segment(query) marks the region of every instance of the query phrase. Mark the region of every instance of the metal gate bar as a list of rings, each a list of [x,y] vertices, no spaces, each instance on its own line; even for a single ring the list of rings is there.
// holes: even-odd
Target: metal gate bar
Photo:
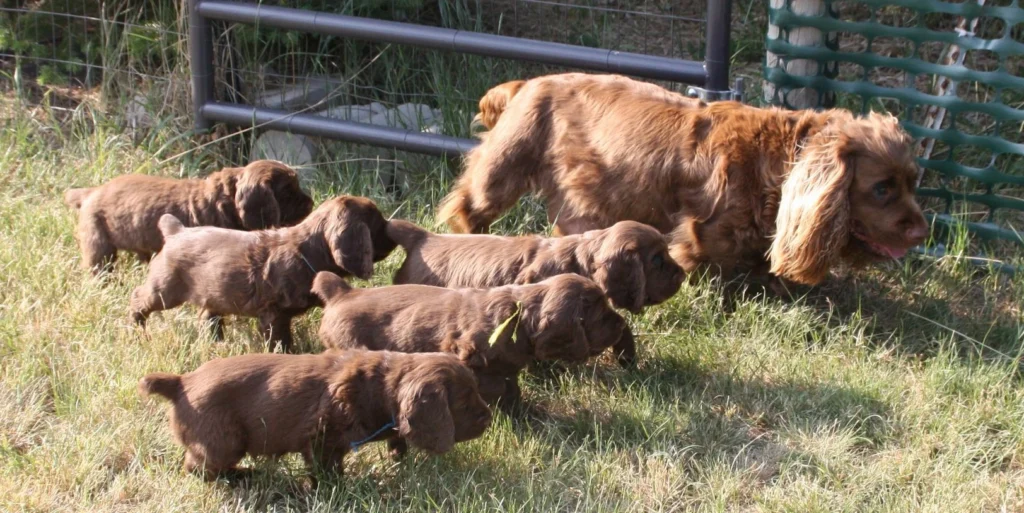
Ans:
[[[730,0],[708,0],[706,63],[488,34],[290,8],[224,0],[190,0],[190,48],[196,131],[206,131],[214,121],[246,126],[260,126],[299,134],[324,137],[434,155],[461,154],[478,144],[475,140],[377,126],[364,123],[336,120],[314,115],[297,114],[247,105],[216,102],[214,98],[213,39],[209,22],[215,20],[293,30],[364,40],[413,45],[419,47],[534,62],[690,84],[694,86],[707,86],[707,94],[717,97],[728,96]]]

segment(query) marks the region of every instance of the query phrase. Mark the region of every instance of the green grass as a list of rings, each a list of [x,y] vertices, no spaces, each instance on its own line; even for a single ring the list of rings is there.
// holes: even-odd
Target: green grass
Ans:
[[[952,257],[939,261],[918,259],[837,277],[795,303],[752,297],[728,303],[718,282],[709,278],[685,287],[669,302],[630,319],[641,349],[638,368],[623,371],[606,358],[581,367],[538,370],[523,377],[528,413],[512,418],[500,413],[486,435],[438,458],[415,452],[403,463],[392,463],[379,443],[347,458],[344,476],[328,476],[312,489],[299,459],[244,461],[259,472],[245,485],[208,484],[181,472],[182,453],[166,427],[166,402],[140,399],[134,388],[140,376],[152,371],[185,372],[212,358],[264,350],[252,321],[233,320],[224,342],[213,342],[199,327],[197,310],[185,307],[156,316],[144,333],[127,321],[127,294],[144,278],[144,267],[126,257],[106,280],[92,279],[82,270],[73,236],[74,216],[59,200],[65,187],[97,183],[129,171],[188,177],[208,171],[221,160],[223,145],[212,145],[167,163],[179,134],[165,133],[134,145],[117,124],[83,105],[70,114],[32,110],[8,96],[0,131],[0,342],[0,511],[375,511],[1019,511],[1024,509],[1024,389],[1020,373],[1024,315],[1024,279],[982,272]],[[311,190],[318,201],[344,191],[371,196],[387,213],[432,225],[430,214],[452,176],[443,164],[432,160],[429,168],[408,176],[403,198],[386,196],[377,179],[342,163],[320,166]],[[527,201],[498,223],[498,232],[515,233],[547,229],[536,203]],[[314,335],[320,314],[315,310],[296,324],[300,351],[320,350]],[[403,256],[400,251],[378,266],[372,285],[385,285]]]
[[[962,261],[972,251],[967,237],[955,238],[944,260],[911,257],[901,263],[834,276],[827,284],[792,302],[752,297],[727,301],[722,284],[709,276],[687,285],[669,302],[630,319],[641,350],[637,369],[621,370],[608,358],[573,368],[544,368],[522,375],[527,412],[514,418],[499,413],[487,435],[438,458],[413,451],[404,463],[392,463],[379,443],[346,458],[345,476],[325,476],[314,489],[298,457],[242,462],[258,470],[248,484],[205,483],[180,471],[183,454],[166,427],[166,403],[137,396],[136,380],[151,371],[188,372],[211,358],[265,350],[253,321],[231,320],[223,342],[213,342],[200,327],[197,310],[187,307],[156,315],[144,333],[127,322],[127,294],[144,279],[145,267],[125,256],[103,281],[83,272],[73,234],[74,214],[60,202],[64,188],[96,184],[128,172],[195,177],[248,156],[251,133],[207,145],[187,133],[190,113],[182,62],[161,57],[153,74],[172,78],[167,84],[123,79],[132,74],[104,74],[105,109],[93,98],[67,100],[62,90],[22,89],[32,103],[7,95],[0,99],[0,423],[0,511],[798,511],[1024,511],[1024,381],[1020,375],[1024,338],[1024,278],[986,272]],[[394,46],[283,39],[239,30],[234,36],[244,72],[268,61],[269,44],[285,48],[271,63],[282,73],[328,73],[361,70],[334,93],[343,101],[417,102],[421,92],[444,114],[446,134],[465,135],[478,96],[494,83],[549,70],[497,60],[438,54]],[[433,227],[432,212],[458,170],[458,164],[381,152],[406,163],[398,198],[385,193],[383,177],[392,171],[353,161],[350,147],[325,142],[310,190],[318,202],[342,192],[370,196],[388,213]],[[746,0],[735,5],[733,60],[737,70],[759,68],[764,5]],[[122,69],[144,68],[151,54],[178,56],[179,47],[158,42],[138,49],[114,33],[102,49],[104,63]],[[126,135],[117,105],[138,92],[161,100],[156,130]],[[539,202],[528,198],[495,224],[498,233],[543,233],[549,229]],[[319,351],[315,335],[321,312],[314,310],[296,323],[297,351]],[[472,28],[482,21],[456,3],[439,14],[442,25]],[[378,266],[370,286],[384,286],[403,258],[400,250]],[[574,27],[581,40],[603,35],[602,26]],[[181,16],[162,16],[170,30]],[[1020,266],[1024,256],[1018,250],[1008,258]],[[360,158],[378,151],[360,148]]]

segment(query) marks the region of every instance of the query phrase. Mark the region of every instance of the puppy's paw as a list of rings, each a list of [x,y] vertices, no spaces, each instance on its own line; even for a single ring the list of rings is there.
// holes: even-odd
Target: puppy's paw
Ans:
[[[146,324],[147,317],[140,312],[135,311],[131,311],[129,317],[131,322],[137,326],[144,329]]]
[[[408,445],[405,439],[400,437],[396,437],[388,440],[389,456],[394,461],[402,461],[408,450]]]

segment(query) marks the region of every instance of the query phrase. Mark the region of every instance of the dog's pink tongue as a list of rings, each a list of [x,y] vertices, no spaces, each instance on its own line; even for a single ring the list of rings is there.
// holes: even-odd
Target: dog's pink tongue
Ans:
[[[891,258],[896,259],[902,258],[908,251],[907,249],[903,248],[892,247],[879,244],[876,244],[876,247],[881,250],[888,256]]]

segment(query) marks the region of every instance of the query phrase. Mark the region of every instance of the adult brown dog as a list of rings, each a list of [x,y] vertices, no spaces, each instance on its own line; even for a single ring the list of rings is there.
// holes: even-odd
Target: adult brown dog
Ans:
[[[373,263],[386,258],[396,245],[386,235],[387,222],[371,199],[341,195],[322,204],[300,224],[286,228],[249,232],[210,227],[185,228],[174,216],[164,215],[158,224],[166,239],[164,248],[153,260],[145,283],[133,291],[130,304],[132,320],[142,325],[150,313],[176,307],[187,302],[202,308],[207,319],[214,323],[215,335],[220,336],[220,316],[237,315],[256,317],[266,338],[273,346],[280,343],[286,351],[291,343],[290,320],[318,303],[309,291],[315,275],[321,271],[366,279],[372,275]]]
[[[673,96],[652,94],[652,86],[621,77],[578,74],[539,77],[522,84],[501,113],[481,113],[481,120],[498,119],[478,147],[468,155],[464,172],[438,212],[458,232],[485,232],[492,221],[525,193],[534,192],[546,199],[549,218],[563,235],[609,226],[620,220],[637,220],[671,235],[671,255],[688,272],[704,264],[716,267],[723,273],[767,270],[779,277],[806,284],[818,284],[840,261],[855,265],[899,257],[924,240],[929,229],[913,196],[918,172],[910,138],[892,117],[874,114],[859,118],[842,109],[819,112],[753,108],[734,102],[686,103]],[[494,94],[507,96],[510,89],[504,87]]]
[[[534,360],[584,361],[612,346],[623,365],[635,359],[634,340],[626,322],[609,304],[601,289],[590,280],[574,274],[559,275],[535,284],[484,289],[448,289],[418,285],[399,285],[369,289],[354,289],[338,276],[328,273],[318,273],[312,291],[326,304],[318,335],[325,346],[335,348],[362,348],[408,352],[446,352],[458,355],[461,361],[477,373],[483,397],[489,402],[515,403],[519,400],[518,371]]]
[[[367,442],[387,439],[397,454],[404,453],[406,442],[431,453],[445,453],[457,443],[479,437],[491,423],[491,412],[479,394],[474,375],[452,355],[357,351],[331,351],[315,355],[245,355],[213,360],[185,375],[155,373],[145,376],[137,385],[143,395],[160,395],[173,402],[169,423],[176,439],[186,449],[185,470],[202,473],[208,480],[233,469],[244,455],[281,455],[300,452],[308,466],[341,473],[343,456]]]
[[[135,252],[141,260],[147,261],[163,247],[163,237],[156,224],[163,214],[175,215],[185,226],[209,226],[245,230],[252,230],[294,225],[306,217],[312,210],[313,201],[301,188],[295,171],[280,162],[263,160],[253,162],[242,168],[226,168],[203,179],[174,179],[143,175],[127,175],[118,177],[98,187],[71,189],[64,194],[65,203],[78,211],[77,237],[83,257],[83,264],[96,274],[115,260],[118,250]]]
[[[386,231],[390,238],[405,249],[407,256],[394,278],[394,284],[416,284],[455,288],[488,288],[505,285],[535,283],[559,274],[574,273],[595,280],[615,306],[637,313],[644,307],[661,303],[679,291],[683,276],[682,270],[669,255],[666,237],[653,228],[633,221],[621,221],[608,228],[560,238],[546,238],[538,236],[506,237],[491,235],[448,235],[434,234],[407,221],[391,220]]]

